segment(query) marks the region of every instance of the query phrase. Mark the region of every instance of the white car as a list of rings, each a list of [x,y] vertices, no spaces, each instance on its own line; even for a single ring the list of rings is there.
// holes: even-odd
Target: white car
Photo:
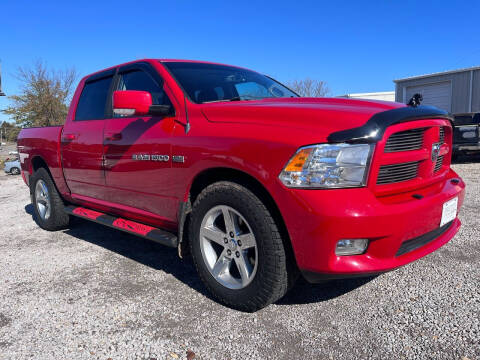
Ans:
[[[21,169],[20,162],[18,159],[13,159],[15,160],[8,160],[5,162],[5,166],[4,169],[5,173],[8,173],[13,175],[17,175],[21,173]]]
[[[18,151],[9,151],[9,155],[18,155]]]

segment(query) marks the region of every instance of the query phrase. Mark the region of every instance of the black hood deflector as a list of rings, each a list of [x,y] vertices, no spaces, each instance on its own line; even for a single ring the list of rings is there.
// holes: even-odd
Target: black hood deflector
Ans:
[[[430,106],[419,106],[415,107],[403,107],[381,112],[374,115],[363,125],[359,127],[351,129],[339,131],[329,134],[328,139],[328,143],[374,143],[381,140],[387,127],[396,124],[410,121],[437,118],[446,119],[453,123],[453,117],[446,111]]]

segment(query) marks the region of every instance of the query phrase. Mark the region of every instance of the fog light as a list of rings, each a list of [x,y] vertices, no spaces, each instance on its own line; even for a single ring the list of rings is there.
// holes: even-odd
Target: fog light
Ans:
[[[349,255],[356,255],[364,253],[367,248],[368,244],[368,239],[343,239],[338,241],[336,247],[335,254],[340,256]]]

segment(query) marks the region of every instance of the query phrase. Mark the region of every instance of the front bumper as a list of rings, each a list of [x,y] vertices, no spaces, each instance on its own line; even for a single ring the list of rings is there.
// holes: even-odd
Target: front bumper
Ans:
[[[412,192],[390,196],[377,197],[367,188],[324,190],[297,190],[283,188],[284,193],[277,202],[284,218],[292,243],[298,266],[308,281],[371,275],[391,270],[416,260],[434,251],[452,239],[460,227],[460,221],[457,217],[442,233],[437,231],[440,225],[443,203],[455,197],[459,198],[457,212],[463,202],[466,186],[452,169],[443,181]],[[336,243],[341,239],[366,238],[371,240],[365,254],[349,256],[336,256],[335,251]],[[399,250],[406,241],[423,237],[433,232],[433,238],[410,251],[400,254]],[[413,198],[413,194],[422,195],[421,199]]]

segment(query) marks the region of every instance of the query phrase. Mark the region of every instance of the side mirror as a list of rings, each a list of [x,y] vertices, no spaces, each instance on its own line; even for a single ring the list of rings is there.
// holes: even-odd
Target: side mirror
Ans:
[[[136,115],[141,115],[167,116],[173,114],[173,110],[171,106],[167,105],[152,105],[152,98],[150,93],[146,91],[125,90],[123,91],[115,91],[113,95],[113,110],[114,114],[129,116]]]
[[[150,115],[159,116],[172,116],[174,115],[174,111],[171,105],[152,105],[151,107],[150,105],[149,113]]]
[[[124,90],[126,91],[114,91],[113,98],[113,110],[114,114],[130,116],[135,115],[147,115],[152,105],[152,98],[150,93],[146,91]]]

